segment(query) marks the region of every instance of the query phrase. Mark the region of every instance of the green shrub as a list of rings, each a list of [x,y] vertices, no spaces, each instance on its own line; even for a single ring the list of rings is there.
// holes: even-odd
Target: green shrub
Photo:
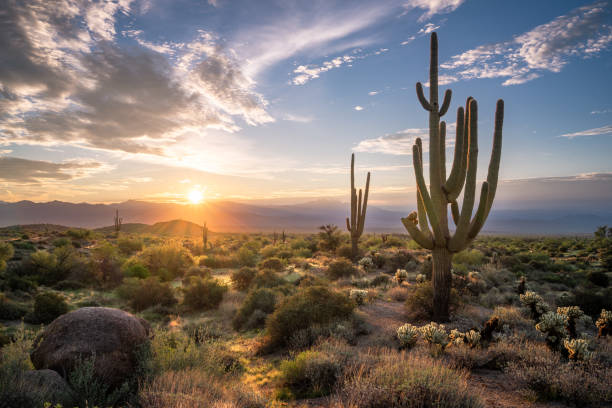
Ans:
[[[276,257],[272,257],[266,259],[259,263],[258,267],[260,268],[258,269],[268,269],[273,270],[278,272],[282,271],[284,267],[283,263],[281,259]]]
[[[338,257],[342,257],[348,259],[352,259],[352,249],[350,244],[343,244],[338,247],[335,252]]]
[[[94,270],[100,283],[105,286],[110,287],[114,287],[120,284],[123,279],[123,275],[121,271],[122,260],[118,251],[117,248],[108,242],[105,242],[92,250],[92,262]]]
[[[426,281],[417,284],[408,289],[408,293],[405,305],[408,313],[413,319],[431,319],[433,312],[433,289],[431,281]],[[453,288],[450,295],[449,306],[451,312],[456,310],[460,303],[460,298],[457,293],[457,291]]]
[[[33,313],[26,315],[25,320],[29,323],[38,324],[40,323],[45,324],[49,324],[58,317],[68,312],[68,305],[63,295],[52,292],[44,292],[35,296]]]
[[[27,308],[7,298],[4,293],[0,293],[0,320],[16,320],[20,319],[25,316],[27,312]]]
[[[56,247],[51,253],[44,250],[40,250],[33,253],[30,256],[25,262],[25,266],[27,273],[36,276],[39,283],[47,285],[52,285],[60,281],[67,279],[71,273],[76,269],[84,267],[83,262],[79,257],[71,245]]]
[[[53,242],[53,246],[55,247],[59,247],[64,246],[71,245],[71,241],[67,238],[64,237],[56,239]]]
[[[386,266],[389,271],[394,272],[398,269],[408,269],[407,266],[409,262],[414,261],[414,258],[410,252],[406,250],[401,249],[391,253],[390,257],[387,259]]]
[[[609,280],[606,272],[600,271],[590,271],[587,273],[587,277],[590,282],[598,286],[603,287],[608,287],[609,283]]]
[[[335,279],[350,277],[356,273],[356,269],[350,261],[346,259],[341,259],[331,262],[329,265],[326,272],[330,279],[337,280]]]
[[[118,239],[117,244],[118,249],[125,255],[131,255],[142,250],[143,244],[142,240],[134,238],[133,239],[125,237]]]
[[[216,309],[219,305],[228,289],[226,285],[220,283],[218,280],[210,278],[190,277],[188,285],[183,288],[183,292],[184,296],[183,303],[191,309],[200,311],[203,310]]]
[[[278,273],[272,270],[266,269],[258,272],[255,276],[252,281],[252,286],[257,288],[258,287],[272,288],[284,285],[287,283]]]
[[[236,258],[228,255],[216,254],[212,254],[200,259],[200,266],[204,266],[215,269],[218,268],[231,268],[239,266],[238,262]]]
[[[280,368],[282,385],[289,388],[291,392],[288,396],[294,396],[298,398],[315,398],[327,395],[331,393],[339,378],[342,372],[342,368],[339,362],[332,356],[322,352],[316,351],[305,351],[300,353],[292,360],[286,360],[282,362]]]
[[[264,327],[267,316],[273,312],[278,300],[281,295],[275,290],[267,288],[257,288],[250,291],[234,317],[233,322],[233,327],[237,330]]]
[[[12,258],[14,254],[14,250],[12,245],[9,243],[4,242],[0,242],[0,272],[3,272],[6,268],[6,261],[7,261]]]
[[[120,298],[127,300],[130,306],[136,311],[140,311],[156,305],[168,306],[169,307],[175,305],[177,301],[172,288],[169,284],[160,282],[158,277],[151,277],[146,279],[130,278],[126,279],[122,285],[117,289],[117,293]]]
[[[232,286],[237,290],[242,291],[248,290],[252,283],[258,271],[254,268],[248,267],[244,267],[232,272],[231,277]]]
[[[385,286],[389,284],[391,280],[391,279],[388,275],[380,274],[373,278],[370,283],[370,286],[374,287],[379,286]]]
[[[286,345],[288,340],[295,332],[316,325],[325,325],[337,320],[344,320],[351,316],[354,305],[346,296],[332,291],[325,287],[314,286],[301,290],[287,298],[280,303],[273,314],[269,317],[266,325],[270,339],[270,344],[274,346],[281,346]]]
[[[154,276],[158,276],[163,280],[170,280],[184,275],[185,271],[194,264],[193,258],[187,249],[177,244],[166,244],[145,248],[139,256],[143,263]]]
[[[128,264],[124,265],[124,275],[129,278],[135,278],[144,279],[149,277],[150,273],[147,267],[141,263],[137,262],[128,262]]]
[[[109,407],[116,406],[119,402],[127,400],[132,392],[129,382],[126,382],[117,388],[113,389],[108,385],[104,383],[102,379],[96,376],[94,367],[96,355],[86,359],[80,358],[68,376],[68,382],[74,393],[76,401],[76,405],[80,407],[98,406]]]
[[[254,267],[257,261],[257,254],[255,251],[251,250],[244,246],[238,250],[236,256],[237,262],[239,266],[243,266]]]
[[[453,263],[468,265],[472,266],[476,266],[480,265],[484,263],[485,258],[484,254],[480,251],[476,249],[467,249],[457,253],[453,257]]]

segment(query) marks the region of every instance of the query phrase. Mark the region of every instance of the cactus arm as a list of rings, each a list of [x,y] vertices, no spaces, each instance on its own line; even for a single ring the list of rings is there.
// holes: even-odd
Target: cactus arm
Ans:
[[[351,159],[351,223],[351,227],[355,226],[356,224],[356,214],[357,206],[356,199],[357,201],[356,193],[354,177],[354,167],[355,157],[353,152]]]
[[[459,222],[455,234],[451,239],[449,243],[449,248],[452,252],[456,252],[460,250],[466,242],[473,210],[475,198],[477,162],[478,149],[477,134],[477,105],[476,100],[472,99],[469,106],[469,143],[467,172],[463,202],[461,210]]]
[[[409,217],[403,218],[401,220],[406,229],[414,240],[421,246],[426,249],[430,249],[430,250],[434,248],[434,243],[431,237],[426,235],[420,230],[417,227],[417,226],[411,218],[410,215]]]
[[[456,200],[455,200],[451,202],[451,212],[454,223],[457,225],[459,224],[460,214],[458,204]]]
[[[357,222],[354,226],[354,233],[359,234],[361,219],[361,214],[362,200],[363,198],[362,194],[363,194],[361,189],[359,189],[358,201],[357,214]]]
[[[464,135],[464,111],[463,107],[459,107],[457,111],[456,132],[454,156],[451,172],[443,188],[447,194],[457,189],[458,180],[460,175],[462,162],[464,154],[464,145],[463,141]]]
[[[439,112],[439,116],[441,117],[446,114],[450,105],[452,95],[452,91],[450,89],[446,89],[442,105]]]
[[[433,32],[431,36],[430,45],[430,62],[429,83],[429,87],[430,95],[429,102],[436,114],[438,114],[438,48],[437,33]]]
[[[431,225],[434,231],[434,235],[437,243],[442,244],[444,241],[444,237],[435,209],[434,205],[428,192],[423,173],[423,166],[421,158],[422,157],[419,145],[420,145],[419,138],[413,148],[413,162],[417,187],[419,190]]]
[[[348,217],[346,219],[346,223],[347,229],[350,233],[351,231],[350,221]]]
[[[456,181],[456,185],[450,186],[448,189],[447,200],[452,201],[457,199],[465,183],[468,163],[469,137],[469,131],[470,115],[469,108],[470,104],[473,99],[472,97],[467,97],[463,125],[463,142],[461,166],[460,165],[458,177]]]
[[[441,120],[439,127],[439,132],[440,164],[440,173],[441,187],[442,189],[446,180],[446,122]]]
[[[417,82],[416,87],[416,91],[418,99],[421,104],[425,110],[429,111],[433,111],[433,107],[431,105],[424,96],[422,84],[419,82]]]
[[[502,133],[504,114],[504,101],[500,98],[497,102],[495,117],[494,133],[493,146],[488,170],[487,181],[489,185],[487,204],[487,208],[485,216],[485,222],[491,209],[495,195],[498,181],[499,169],[501,157],[502,143]]]
[[[417,207],[418,223],[422,232],[428,237],[431,237],[431,232],[429,228],[426,211],[422,196],[418,187],[417,188]],[[420,138],[417,138],[416,142],[418,149],[419,157],[419,161],[422,165],[422,143]],[[422,166],[421,171],[422,173]]]
[[[470,225],[468,236],[468,240],[469,240],[475,237],[481,229],[486,219],[486,213],[488,206],[489,183],[486,181],[482,183],[480,199],[478,208],[475,216]]]
[[[364,195],[362,211],[360,217],[360,221],[359,232],[360,236],[363,233],[365,221],[367,206],[369,192],[370,176],[370,172],[368,172],[366,182],[365,192]]]

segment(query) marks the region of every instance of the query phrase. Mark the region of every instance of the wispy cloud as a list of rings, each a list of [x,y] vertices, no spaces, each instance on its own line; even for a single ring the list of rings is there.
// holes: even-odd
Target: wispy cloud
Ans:
[[[594,136],[612,134],[612,125],[608,125],[601,127],[570,133],[563,134],[559,137],[571,138],[588,136]]]
[[[310,116],[306,116],[288,113],[283,116],[283,120],[301,123],[307,123],[311,122],[315,119],[314,118]]]
[[[365,109],[362,106],[358,105],[354,107],[355,112],[356,111],[361,111]]]
[[[594,110],[590,112],[592,115],[605,114],[612,113],[612,109],[604,109],[602,110]]]
[[[319,65],[313,64],[298,66],[293,72],[295,75],[291,82],[295,85],[303,85],[312,79],[319,78],[322,73],[323,73],[342,66],[352,66],[354,61],[366,58],[375,55],[379,55],[389,50],[386,48],[382,48],[375,51],[367,53],[363,53],[358,49],[353,51],[353,53],[340,56],[328,61],[325,61]]]
[[[378,92],[380,91],[372,91],[368,92],[369,97],[370,96],[374,96],[380,93]]]
[[[437,14],[444,14],[452,12],[458,8],[465,0],[408,0],[403,6],[407,12],[416,9],[420,10],[425,12],[419,17],[419,21],[425,21]]]
[[[418,138],[422,138],[424,151],[428,151],[429,130],[424,128],[409,128],[397,132],[384,135],[376,138],[366,139],[359,142],[352,150],[357,152],[380,153],[392,155],[411,155],[413,146]],[[447,125],[447,134],[446,143],[448,148],[454,145],[454,137],[449,137],[455,130],[456,126],[455,122]]]
[[[44,182],[57,181],[64,181],[87,177],[103,171],[108,171],[111,167],[104,163],[87,159],[76,159],[65,161],[60,163],[3,156],[0,159],[0,179],[11,183],[22,184],[36,184]]]
[[[541,76],[544,71],[560,72],[571,58],[590,58],[604,50],[612,41],[612,26],[606,23],[606,17],[609,13],[608,3],[598,2],[593,4],[577,8],[567,14],[556,18],[548,23],[540,25],[529,31],[517,36],[511,41],[481,46],[452,57],[449,62],[440,66],[449,72],[448,77],[455,80],[481,78],[507,78],[502,84],[507,86],[525,83]]]

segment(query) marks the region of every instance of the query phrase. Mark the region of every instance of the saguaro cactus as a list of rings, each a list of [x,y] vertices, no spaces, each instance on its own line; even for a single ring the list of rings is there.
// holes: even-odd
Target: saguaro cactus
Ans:
[[[206,250],[208,246],[208,229],[207,224],[205,221],[203,224],[202,231],[203,249]]]
[[[119,233],[121,228],[123,218],[119,217],[119,212],[117,208],[116,213],[116,214],[114,218],[114,228],[116,233]]]
[[[351,160],[351,213],[350,220],[347,216],[346,221],[347,229],[350,233],[352,249],[351,254],[354,261],[358,255],[358,241],[363,232],[366,214],[370,180],[370,172],[368,172],[366,182],[365,193],[362,197],[362,191],[360,188],[358,194],[355,187],[354,176],[354,164],[355,158],[353,152]]]
[[[504,103],[501,99],[497,101],[493,140],[493,147],[486,181],[482,184],[480,200],[476,213],[472,217],[475,200],[478,146],[477,141],[477,101],[471,97],[467,98],[465,112],[463,107],[458,107],[454,158],[450,174],[447,179],[445,152],[446,123],[439,120],[449,109],[452,94],[450,90],[446,90],[441,108],[438,104],[438,50],[437,35],[434,31],[431,36],[431,54],[429,84],[430,96],[428,100],[424,97],[422,83],[416,83],[417,97],[422,106],[429,112],[429,157],[430,185],[428,191],[423,174],[422,143],[418,138],[413,148],[413,162],[417,186],[417,210],[401,221],[414,240],[424,248],[432,250],[433,260],[433,318],[437,321],[446,321],[449,317],[449,301],[451,286],[451,263],[453,254],[466,248],[482,228],[491,209],[497,185],[502,143],[502,131]],[[448,222],[448,205],[450,205],[452,217],[456,227],[454,235],[450,236]],[[463,189],[463,202],[460,209],[457,199]]]

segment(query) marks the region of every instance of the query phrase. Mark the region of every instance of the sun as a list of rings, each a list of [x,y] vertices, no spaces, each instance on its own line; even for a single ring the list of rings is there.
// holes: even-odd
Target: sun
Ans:
[[[202,202],[204,197],[203,192],[199,190],[195,189],[192,189],[187,195],[188,200],[193,204],[198,204]]]

